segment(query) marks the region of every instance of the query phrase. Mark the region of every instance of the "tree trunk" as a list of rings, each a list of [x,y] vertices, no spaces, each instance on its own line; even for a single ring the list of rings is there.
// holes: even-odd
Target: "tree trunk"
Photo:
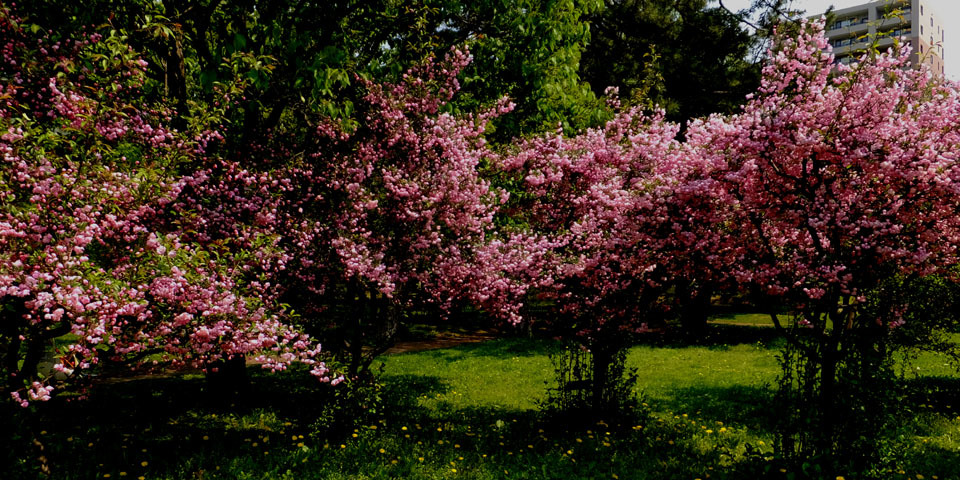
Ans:
[[[593,374],[592,393],[592,409],[597,414],[601,414],[608,409],[610,384],[609,372],[613,357],[611,350],[605,346],[595,346],[592,349]]]
[[[25,334],[27,323],[24,317],[26,313],[25,302],[18,298],[13,298],[14,307],[4,315],[0,321],[0,337],[4,342],[4,356],[1,370],[6,377],[2,383],[3,393],[5,397],[11,392],[22,386],[22,380],[19,376],[20,351],[22,346],[21,336]],[[0,303],[1,309],[4,303]]]
[[[836,408],[837,364],[839,355],[837,342],[830,338],[824,344],[821,358],[820,381],[820,404],[821,424],[817,450],[821,453],[833,452],[833,441],[836,436],[837,423]]]
[[[207,365],[206,381],[210,392],[214,397],[224,399],[229,399],[244,392],[249,385],[249,378],[247,373],[246,358],[244,355],[234,355],[233,357],[212,362]]]
[[[353,316],[351,338],[348,346],[350,358],[350,363],[348,371],[351,377],[357,377],[360,373],[363,358],[364,332],[364,324],[369,314],[369,303],[366,290],[362,288],[357,288],[347,297],[355,297],[355,312]]]
[[[680,320],[684,333],[688,339],[693,340],[702,339],[706,333],[707,321],[710,313],[711,305],[711,301],[713,290],[705,285],[698,288],[693,285],[692,282],[681,282],[685,284],[678,287],[677,293],[679,298],[682,292],[683,296],[679,300],[683,302],[680,306]]]

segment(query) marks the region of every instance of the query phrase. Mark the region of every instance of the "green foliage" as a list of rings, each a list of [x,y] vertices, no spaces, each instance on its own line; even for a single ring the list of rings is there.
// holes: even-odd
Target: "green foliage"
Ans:
[[[361,94],[354,77],[386,81],[394,80],[409,67],[455,46],[469,45],[477,59],[463,77],[464,95],[450,108],[472,112],[507,95],[519,105],[515,113],[498,121],[498,137],[504,139],[555,128],[560,122],[570,131],[596,124],[606,117],[604,106],[578,77],[580,55],[591,34],[586,16],[600,9],[600,0],[494,0],[475,2],[444,0],[399,1],[393,0],[280,1],[264,3],[251,0],[162,1],[138,0],[94,0],[80,4],[58,0],[39,0],[18,6],[19,13],[38,25],[56,25],[55,38],[68,38],[94,25],[109,25],[150,62],[148,89],[156,99],[162,98],[179,110],[178,122],[207,116],[209,110],[219,111],[224,122],[208,123],[229,125],[234,132],[232,149],[246,151],[251,143],[271,145],[281,137],[286,142],[308,142],[310,120],[320,117],[350,120],[355,114],[354,105]],[[242,92],[224,88],[239,79],[244,81]]]
[[[317,406],[316,418],[310,426],[311,434],[316,438],[324,439],[336,436],[341,436],[369,424],[374,423],[385,413],[384,409],[386,405],[383,395],[383,386],[379,378],[373,377],[351,380],[335,387],[324,386],[322,396]]]
[[[583,53],[581,76],[598,94],[610,85],[618,87],[622,97],[636,104],[652,103],[664,108],[670,120],[681,121],[714,113],[731,113],[739,109],[746,95],[754,90],[759,83],[760,64],[749,61],[749,51],[754,41],[738,17],[725,9],[709,6],[707,0],[606,0],[604,9],[591,15],[591,40]]]
[[[786,344],[779,357],[782,368],[775,407],[784,412],[778,424],[778,452],[786,463],[795,466],[815,466],[822,472],[860,471],[872,478],[897,469],[908,445],[888,433],[897,430],[920,412],[904,407],[906,398],[916,394],[905,381],[911,365],[928,352],[937,355],[948,369],[956,371],[958,354],[955,338],[958,292],[956,282],[941,277],[896,276],[880,282],[876,290],[868,293],[862,319],[876,318],[876,323],[845,335],[836,343],[822,341],[803,333],[803,327],[794,327],[796,342]]]
[[[615,351],[607,365],[596,365],[596,358],[592,352],[576,344],[562,343],[555,346],[549,355],[556,376],[556,387],[548,390],[548,397],[540,406],[540,410],[549,418],[575,418],[579,421],[588,421],[600,419],[622,420],[628,422],[640,421],[637,408],[641,403],[637,397],[637,375],[636,368],[628,368],[626,364],[627,353],[625,349]],[[597,368],[603,368],[607,371],[601,373],[598,380]],[[605,384],[597,385],[598,381],[605,381]]]
[[[831,370],[821,368],[822,357],[830,354],[824,342],[810,341],[799,335],[799,344],[787,343],[780,354],[781,371],[774,407],[783,413],[777,424],[777,451],[787,465],[810,472],[808,478],[816,478],[815,472],[829,476],[831,472],[863,472],[880,469],[883,452],[892,448],[892,443],[883,435],[900,420],[900,412],[894,407],[898,399],[892,358],[880,352],[883,347],[873,344],[870,349],[848,343],[874,343],[874,338],[849,339],[838,351],[833,377],[827,377]],[[804,349],[816,351],[814,356],[809,355]]]
[[[449,2],[454,34],[447,42],[454,44],[459,39],[468,40],[476,61],[465,71],[463,108],[471,110],[501,96],[507,96],[517,103],[517,110],[494,123],[497,139],[555,130],[560,124],[568,133],[598,124],[609,116],[603,104],[581,80],[578,75],[582,53],[592,34],[588,16],[601,10],[602,4],[599,0],[486,0],[478,2]]]

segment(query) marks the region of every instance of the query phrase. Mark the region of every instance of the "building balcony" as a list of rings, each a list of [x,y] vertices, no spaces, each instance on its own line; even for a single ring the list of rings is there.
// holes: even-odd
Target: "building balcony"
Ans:
[[[870,27],[869,21],[857,24],[830,29],[828,28],[825,33],[828,38],[854,36],[867,33]]]

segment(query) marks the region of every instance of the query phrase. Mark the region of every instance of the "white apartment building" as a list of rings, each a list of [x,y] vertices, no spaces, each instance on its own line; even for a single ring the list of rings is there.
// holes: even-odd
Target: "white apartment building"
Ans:
[[[881,0],[841,9],[834,10],[832,19],[826,26],[826,34],[832,46],[837,62],[848,63],[855,61],[859,55],[874,39],[878,39],[877,45],[881,50],[894,44],[894,38],[899,38],[900,43],[912,45],[913,52],[910,62],[914,65],[928,64],[932,71],[943,75],[943,69],[945,29],[926,0]]]

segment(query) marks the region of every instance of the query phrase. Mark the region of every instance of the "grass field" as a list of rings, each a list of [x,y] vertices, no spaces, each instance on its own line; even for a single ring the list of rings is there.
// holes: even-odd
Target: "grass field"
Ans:
[[[85,401],[56,400],[27,416],[21,411],[7,417],[0,426],[13,432],[1,478],[225,479],[496,478],[691,479],[796,478],[770,461],[771,423],[778,413],[769,408],[776,371],[777,340],[766,329],[714,326],[714,339],[702,345],[663,344],[634,347],[627,360],[637,371],[643,406],[630,424],[586,423],[574,417],[546,422],[536,410],[553,378],[547,342],[514,338],[382,357],[383,404],[360,424],[341,430],[316,429],[318,417],[331,414],[329,392],[320,391],[303,372],[255,373],[249,389],[235,399],[210,398],[202,378],[194,376],[100,384]],[[960,479],[960,379],[942,357],[925,356],[905,367],[910,393],[901,406],[911,419],[891,434],[902,454],[894,479]],[[844,478],[858,478],[855,471]]]

